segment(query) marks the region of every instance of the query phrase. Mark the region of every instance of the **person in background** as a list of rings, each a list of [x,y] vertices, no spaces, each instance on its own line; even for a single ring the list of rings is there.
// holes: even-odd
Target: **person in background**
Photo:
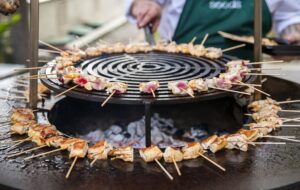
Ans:
[[[227,40],[220,36],[217,32],[222,31],[238,35],[249,36],[254,34],[254,0],[126,0],[126,14],[129,20],[136,23],[138,28],[142,28],[151,23],[153,32],[158,30],[159,36],[161,40],[171,40],[180,43],[185,43],[190,42],[194,37],[198,37],[195,43],[200,43],[205,34],[209,32],[209,37],[205,45],[215,47],[224,48],[236,45],[237,43]],[[263,36],[270,32],[273,26],[280,37],[286,40],[290,43],[300,43],[300,3],[296,0],[262,0],[263,20]],[[248,59],[250,51],[244,48],[231,52],[235,55],[248,54]]]

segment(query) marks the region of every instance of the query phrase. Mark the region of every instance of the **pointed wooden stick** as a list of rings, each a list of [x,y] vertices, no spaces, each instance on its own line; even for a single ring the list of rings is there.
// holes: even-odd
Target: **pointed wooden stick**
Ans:
[[[296,122],[300,122],[300,118],[290,118],[292,119],[287,119],[282,122],[284,123],[293,121]],[[281,117],[281,119],[282,119],[282,118]]]
[[[271,73],[273,74],[261,73],[247,73],[244,75],[249,76],[284,76],[284,74],[277,74]]]
[[[286,145],[286,142],[254,142],[254,144],[259,145]]]
[[[194,43],[197,38],[198,37],[193,37],[193,39],[188,43],[190,44],[194,44]]]
[[[295,103],[300,103],[300,100],[288,100],[286,101],[282,101],[276,103],[281,104]]]
[[[195,96],[191,93],[185,89],[183,88],[180,89],[182,90],[186,93],[193,98],[195,98]]]
[[[153,98],[157,97],[155,95],[155,93],[152,88],[151,91]]]
[[[214,165],[223,171],[226,171],[226,169],[215,162],[209,158],[204,155],[200,153],[199,155]]]
[[[280,137],[290,139],[294,139],[297,137],[295,136],[279,136],[275,135],[277,136],[271,136],[274,137]],[[268,135],[264,136],[260,137],[260,138],[264,138],[264,137],[268,138]]]
[[[58,149],[57,149],[50,151],[42,153],[35,155],[34,155],[24,158],[24,160],[27,160],[39,157],[50,154],[56,152],[64,150],[65,149],[60,148]]]
[[[78,158],[79,157],[75,157],[65,177],[67,179],[68,179],[71,173],[73,168],[75,165]]]
[[[228,89],[224,89],[216,87],[208,87],[210,88],[223,91],[231,92],[240,94],[249,95],[249,96],[252,94],[249,93],[237,91]]]
[[[290,125],[284,124],[286,125],[282,125],[279,127],[300,127],[300,125]]]
[[[255,62],[246,63],[246,65],[257,65],[267,63],[282,63],[285,61],[281,60],[277,60],[273,61],[269,61]]]
[[[54,97],[56,98],[74,89],[80,85],[74,85],[76,86],[71,87],[68,89],[62,92],[55,96]]]
[[[270,70],[282,70],[282,68],[250,68],[247,70],[252,71],[257,71]]]
[[[204,45],[209,35],[210,34],[206,33],[201,43],[200,44],[202,47]]]
[[[296,142],[300,143],[300,140],[293,139],[281,137],[275,136],[270,136],[268,135],[263,137],[272,138],[279,139],[288,141],[292,142]]]
[[[155,161],[159,166],[165,173],[169,178],[171,180],[173,180],[173,178],[171,174],[165,169],[157,159],[154,159]]]
[[[91,168],[94,164],[98,159],[96,156],[90,164]]]
[[[27,80],[25,79],[36,78],[48,76],[57,75],[57,74],[52,73],[54,74],[42,74],[27,76],[25,77],[21,77],[19,78],[25,80],[23,79]]]
[[[242,44],[235,46],[228,48],[227,48],[221,51],[224,52],[231,51],[232,50],[240,48],[246,46],[246,44]]]
[[[26,151],[22,151],[18,153],[12,154],[7,156],[7,158],[11,158],[17,156],[28,153],[29,152],[36,150],[41,149],[45,147],[47,147],[47,145],[42,145],[44,146],[40,146],[25,150]]]
[[[7,151],[11,151],[12,150],[18,146],[25,142],[30,141],[30,138],[25,138],[27,139],[22,140],[8,148]]]
[[[176,161],[175,160],[173,156],[172,158],[173,162],[176,170],[179,176],[181,176],[181,172],[178,166]]]
[[[64,52],[64,51],[48,43],[44,42],[40,40],[39,39],[39,43],[40,43],[51,48],[60,52]]]
[[[300,110],[278,110],[281,112],[294,113],[300,113]]]
[[[238,83],[243,84],[249,87],[250,88],[251,88],[265,95],[270,97],[271,95],[255,87],[242,82],[243,81],[238,81]]]
[[[38,49],[39,51],[51,53],[59,54],[62,52],[53,50],[43,49]]]
[[[38,69],[47,68],[54,67],[52,66],[45,66],[47,67],[43,66],[39,66],[41,67],[32,67],[22,68],[18,68],[14,69],[15,71],[26,70],[34,70]]]
[[[105,105],[112,97],[116,92],[116,90],[114,90],[105,100],[101,105],[101,107],[104,107]]]

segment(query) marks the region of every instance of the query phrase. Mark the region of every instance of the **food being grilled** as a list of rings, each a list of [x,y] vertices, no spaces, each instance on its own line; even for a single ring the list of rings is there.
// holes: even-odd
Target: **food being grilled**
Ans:
[[[203,79],[199,78],[200,79],[195,79],[188,82],[188,86],[194,91],[201,92],[207,92],[208,90],[208,86],[207,84]]]
[[[159,87],[159,82],[157,81],[149,81],[151,82],[144,83],[140,83],[139,86],[139,90],[144,93],[149,93],[147,94],[155,92]]]
[[[120,159],[126,162],[133,162],[134,157],[134,153],[133,148],[132,146],[125,146],[127,147],[122,147],[114,149],[111,151],[110,151],[109,155],[115,158],[112,159]]]
[[[218,136],[217,135],[213,135],[201,141],[201,144],[204,150],[205,148],[205,150],[209,149],[210,145],[217,140]]]
[[[187,81],[176,81],[174,82],[169,82],[168,85],[168,89],[172,91],[173,94],[178,95],[193,95],[194,93],[191,87],[190,88]]]
[[[158,146],[153,146],[152,144],[152,146],[140,149],[139,152],[142,159],[146,162],[151,162],[156,160],[160,160],[162,158],[163,154],[161,150],[160,150]]]
[[[260,136],[259,135],[259,131],[255,129],[251,130],[247,130],[242,128],[243,129],[238,130],[237,133],[244,135],[246,135],[244,136],[248,139],[246,140],[252,142],[257,140]]]
[[[84,158],[86,156],[88,149],[88,143],[86,141],[82,140],[75,142],[71,145],[68,148],[69,154],[69,158],[77,157],[80,158]]]
[[[54,125],[46,124],[37,124],[34,126],[29,128],[28,131],[28,136],[31,140],[31,141],[35,143],[39,146],[41,146],[45,144],[45,140],[48,138],[59,135],[59,133]]]
[[[89,148],[88,151],[88,157],[91,159],[107,159],[109,154],[109,152],[113,150],[113,146],[108,143],[104,140],[102,140],[97,143]]]
[[[126,92],[128,87],[128,84],[120,82],[111,82],[107,84],[107,87],[106,92],[110,94],[114,93],[115,94],[122,94]]]
[[[45,144],[50,147],[52,147],[59,148],[64,141],[66,141],[66,138],[62,136],[54,136],[49,138],[48,137],[45,141]]]
[[[211,47],[207,48],[206,47],[206,52],[204,56],[211,59],[217,59],[223,56],[223,54],[222,49],[218,48]]]
[[[247,137],[243,134],[228,134],[230,135],[226,135],[221,138],[224,138],[227,142],[227,146],[226,144],[225,148],[230,149],[238,149],[243,151],[247,151],[248,150],[248,146]]]
[[[163,152],[164,161],[168,163],[179,162],[183,160],[183,154],[179,148],[175,148],[168,146],[165,150],[164,154]]]
[[[210,144],[209,147],[210,151],[214,153],[225,148],[228,143],[227,142],[224,138],[222,138],[218,137],[215,141]]]
[[[199,142],[191,142],[193,143],[189,143],[184,146],[181,150],[183,154],[183,159],[185,160],[194,159],[200,156],[200,154],[203,154],[204,152],[203,148],[202,147]]]
[[[20,5],[20,1],[18,0],[1,0],[0,3],[0,13],[2,13],[6,15],[14,13]]]
[[[36,121],[32,120],[27,120],[29,121],[24,121],[15,123],[11,126],[10,131],[17,134],[22,135],[27,134],[28,131],[30,127],[34,126],[36,125]]]
[[[35,118],[34,114],[32,110],[27,108],[15,108],[12,110],[11,121],[12,123],[25,122],[29,120],[34,120]]]

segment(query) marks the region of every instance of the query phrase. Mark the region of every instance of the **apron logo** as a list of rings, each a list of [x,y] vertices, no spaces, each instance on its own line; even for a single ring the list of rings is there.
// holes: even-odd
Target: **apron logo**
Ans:
[[[241,9],[242,7],[242,2],[239,0],[233,0],[231,1],[210,1],[209,4],[209,8],[212,9]]]

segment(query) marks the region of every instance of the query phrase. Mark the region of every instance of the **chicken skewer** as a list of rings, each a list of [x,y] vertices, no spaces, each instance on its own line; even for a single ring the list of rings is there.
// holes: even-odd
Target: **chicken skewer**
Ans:
[[[104,140],[102,140],[100,141],[88,149],[88,158],[92,159],[92,163],[91,161],[90,166],[94,166],[93,165],[97,160],[106,159],[108,158],[109,152],[113,150],[113,146],[108,143]]]
[[[155,98],[156,97],[155,92],[159,87],[159,82],[157,81],[149,81],[151,82],[144,83],[140,83],[139,86],[139,90],[144,93],[152,93],[152,96]]]
[[[177,172],[179,176],[181,176],[181,172],[177,164],[177,162],[181,162],[183,159],[183,155],[180,149],[177,149],[172,147],[167,147],[165,150],[164,154],[163,152],[164,161],[167,163],[173,163]]]
[[[114,94],[122,94],[126,92],[128,87],[128,84],[120,82],[113,82],[109,83],[106,91],[110,94],[106,99],[101,105],[101,107],[104,107],[107,102],[111,99]]]

